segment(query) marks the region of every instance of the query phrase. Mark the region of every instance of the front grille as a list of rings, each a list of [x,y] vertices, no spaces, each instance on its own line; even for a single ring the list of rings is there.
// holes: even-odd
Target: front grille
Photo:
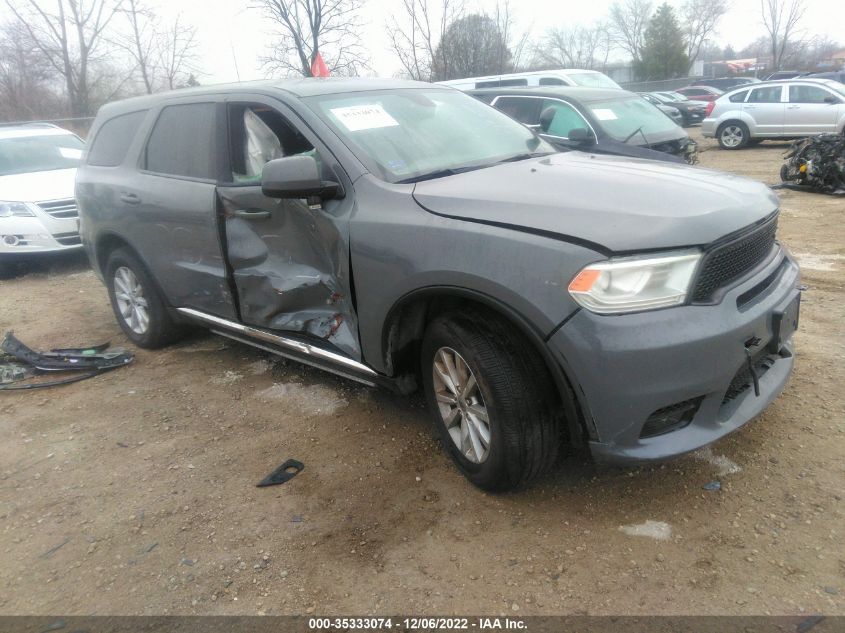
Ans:
[[[756,229],[706,253],[695,283],[692,300],[697,303],[706,303],[712,300],[717,291],[743,276],[763,260],[770,252],[775,242],[777,227],[777,215]]]
[[[72,199],[43,202],[36,203],[44,212],[57,219],[69,219],[78,217],[78,211],[76,202]]]
[[[73,232],[64,233],[54,234],[53,238],[63,246],[73,246],[81,244],[81,239],[78,233]]]

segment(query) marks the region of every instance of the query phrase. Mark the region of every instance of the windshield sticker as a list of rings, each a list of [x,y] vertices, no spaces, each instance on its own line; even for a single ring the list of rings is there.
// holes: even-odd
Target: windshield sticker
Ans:
[[[603,121],[615,120],[619,118],[617,116],[611,109],[606,109],[598,108],[596,109],[592,109],[593,114],[595,115],[598,120]]]
[[[354,131],[390,127],[399,125],[397,121],[378,104],[371,105],[351,106],[331,109],[330,111],[347,130]]]
[[[72,159],[81,159],[82,155],[82,149],[71,148],[59,147],[59,152],[62,157]]]

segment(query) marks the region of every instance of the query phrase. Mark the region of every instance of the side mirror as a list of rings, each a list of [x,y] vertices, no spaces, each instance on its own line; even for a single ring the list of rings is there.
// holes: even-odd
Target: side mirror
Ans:
[[[261,181],[262,193],[268,197],[284,199],[331,199],[337,197],[341,191],[340,184],[329,181],[323,181],[320,177],[317,161],[311,156],[292,156],[269,161],[263,166]]]
[[[568,137],[570,141],[578,144],[587,145],[595,143],[595,138],[592,132],[585,128],[575,128],[570,131]]]

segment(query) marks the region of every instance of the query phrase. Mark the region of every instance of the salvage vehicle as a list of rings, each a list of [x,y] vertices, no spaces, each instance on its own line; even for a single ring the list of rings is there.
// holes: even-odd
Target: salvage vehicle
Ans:
[[[561,87],[546,87],[531,89],[491,89],[467,91],[473,96],[504,112],[536,132],[561,150],[576,149],[596,153],[645,158],[670,162],[697,163],[697,146],[680,126],[638,95],[622,90]]]
[[[785,162],[780,171],[781,180],[785,183],[789,183],[797,188],[839,195],[845,194],[845,135],[823,134],[793,142],[792,146],[785,156]]]
[[[687,86],[687,87],[676,89],[675,92],[690,100],[704,101],[709,102],[715,101],[719,97],[724,94],[724,91],[710,86]]]
[[[76,177],[82,239],[95,270],[103,277],[120,328],[138,347],[155,348],[176,341],[185,323],[204,326],[217,334],[363,382],[409,394],[421,386],[446,449],[469,481],[488,490],[507,490],[524,484],[552,468],[563,444],[588,447],[596,459],[621,462],[663,459],[700,448],[742,427],[777,397],[791,374],[800,295],[798,265],[776,238],[778,199],[764,184],[686,165],[576,152],[560,152],[515,120],[457,90],[423,83],[372,79],[304,79],[202,87],[129,99],[102,107],[92,128],[91,145]]]
[[[723,149],[734,150],[768,139],[795,139],[813,134],[828,133],[845,134],[845,86],[833,80],[803,78],[776,82],[763,82],[725,94],[708,107],[707,118],[703,121],[701,130],[704,137],[716,138]]]
[[[564,86],[575,86],[614,89],[622,89],[619,85],[605,74],[595,70],[577,69],[551,69],[540,71],[532,71],[440,81],[436,83],[466,91],[475,89],[513,87]]]
[[[687,127],[700,122],[704,119],[706,112],[707,102],[690,100],[679,93],[660,91],[658,92],[639,93],[647,100],[654,104],[658,103],[675,107],[681,112],[683,122],[682,126]]]
[[[10,125],[0,124],[0,263],[22,257],[82,249],[77,229],[77,208],[74,198],[74,183],[76,168],[81,159],[84,145],[83,141],[69,131],[47,123],[27,123]]]

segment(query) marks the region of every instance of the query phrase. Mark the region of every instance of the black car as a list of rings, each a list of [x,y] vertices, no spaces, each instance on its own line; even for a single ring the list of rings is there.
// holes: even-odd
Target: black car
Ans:
[[[706,117],[706,102],[690,100],[677,93],[659,92],[644,92],[639,94],[645,99],[656,106],[670,106],[675,108],[680,111],[682,118],[682,126],[688,127],[694,124],[699,123]]]
[[[728,91],[747,84],[759,82],[759,79],[751,77],[724,77],[720,78],[707,78],[696,80],[689,85],[694,86],[709,86],[724,91]]]
[[[684,162],[693,163],[697,161],[697,147],[684,130],[659,110],[636,94],[627,91],[593,88],[554,87],[473,90],[468,93],[502,111],[535,131],[558,148],[566,150],[577,149],[594,153],[636,157],[672,162]]]

